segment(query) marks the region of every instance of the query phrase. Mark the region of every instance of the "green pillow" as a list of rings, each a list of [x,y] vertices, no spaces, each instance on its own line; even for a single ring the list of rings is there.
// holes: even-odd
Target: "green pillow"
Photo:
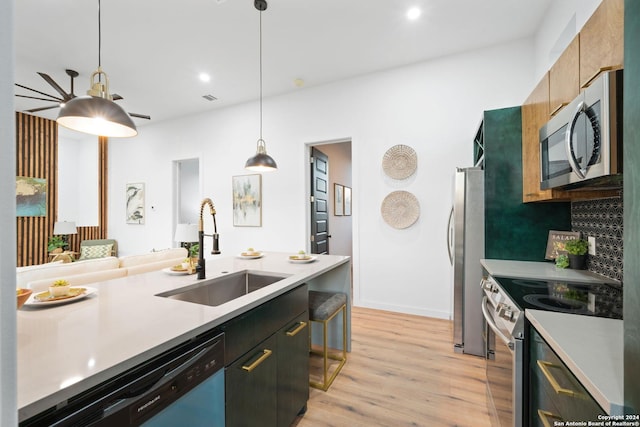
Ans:
[[[101,245],[81,246],[81,251],[80,255],[79,260],[100,258],[107,257],[112,255],[113,244],[104,244],[106,245]]]

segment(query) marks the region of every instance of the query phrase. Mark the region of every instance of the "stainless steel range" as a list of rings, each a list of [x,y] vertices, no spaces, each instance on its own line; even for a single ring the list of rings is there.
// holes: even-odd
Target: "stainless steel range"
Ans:
[[[488,403],[493,425],[498,426],[518,427],[524,425],[525,374],[524,355],[526,346],[525,323],[525,309],[534,309],[610,318],[622,319],[622,287],[604,283],[585,283],[494,277],[489,276],[482,279],[481,286],[483,292],[482,311],[485,321],[484,339],[485,347]]]

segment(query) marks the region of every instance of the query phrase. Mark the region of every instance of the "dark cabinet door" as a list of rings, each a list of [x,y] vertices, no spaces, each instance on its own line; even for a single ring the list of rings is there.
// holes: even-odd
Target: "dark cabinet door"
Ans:
[[[277,337],[272,335],[225,369],[226,395],[226,427],[275,426],[277,421],[277,403],[278,399],[277,388]]]
[[[277,333],[278,395],[278,409],[277,426],[282,427],[290,426],[295,419],[297,414],[306,410],[306,406],[309,395],[309,339],[308,312],[305,311]]]

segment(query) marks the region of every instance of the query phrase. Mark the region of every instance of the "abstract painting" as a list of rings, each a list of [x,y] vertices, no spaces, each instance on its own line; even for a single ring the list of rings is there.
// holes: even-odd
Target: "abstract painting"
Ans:
[[[47,208],[47,180],[42,178],[22,177],[17,176],[16,179],[16,216],[21,217],[42,217],[46,216]]]
[[[134,183],[126,185],[126,224],[144,224],[145,214],[145,198],[144,183]]]
[[[233,226],[250,226],[261,227],[262,202],[261,197],[261,174],[250,175],[232,176],[233,203]]]

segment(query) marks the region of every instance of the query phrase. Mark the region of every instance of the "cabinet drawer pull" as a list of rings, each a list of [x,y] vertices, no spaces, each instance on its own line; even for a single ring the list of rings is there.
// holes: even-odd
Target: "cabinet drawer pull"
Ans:
[[[296,327],[295,328],[295,329],[287,331],[286,334],[287,336],[292,337],[296,335],[307,326],[307,322],[301,321],[300,321]]]
[[[603,72],[612,70],[615,67],[611,66],[604,66],[606,67],[601,67],[591,76],[581,85],[581,88],[585,88],[590,85],[590,83],[594,80]]]
[[[242,369],[248,372],[252,371],[256,368],[272,354],[272,350],[266,349],[264,349],[262,355],[250,365],[248,366],[244,365],[243,364]]]
[[[554,425],[553,423],[549,421],[550,417],[556,421],[564,421],[561,417],[550,412],[539,409],[538,410],[538,415],[542,423],[545,427],[550,427]]]
[[[559,366],[549,362],[540,360],[537,360],[537,363],[541,371],[556,393],[557,394],[562,394],[567,395],[573,397],[579,397],[581,393],[578,393],[572,390],[561,387],[557,381],[553,376],[549,368],[560,368]]]
[[[557,106],[551,111],[550,116],[554,116],[557,112],[567,105],[569,104],[565,102],[563,102]]]

